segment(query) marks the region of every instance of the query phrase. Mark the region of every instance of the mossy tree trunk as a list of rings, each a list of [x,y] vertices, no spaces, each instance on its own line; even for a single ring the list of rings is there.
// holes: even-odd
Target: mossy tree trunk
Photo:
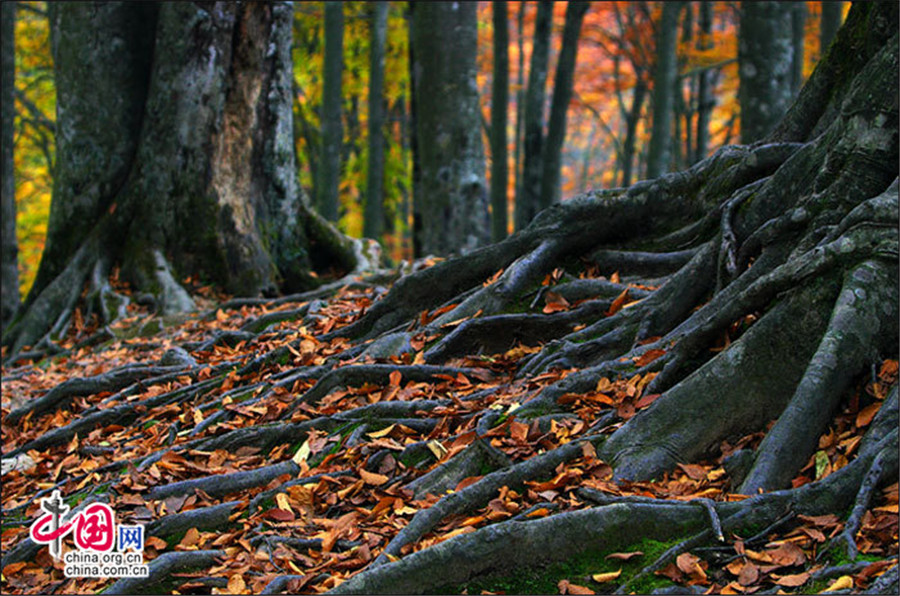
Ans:
[[[123,311],[123,301],[104,280],[116,265],[139,293],[150,294],[160,312],[192,309],[192,301],[178,281],[189,275],[244,296],[304,289],[316,284],[308,272],[317,265],[336,264],[338,269],[353,269],[356,260],[350,243],[310,212],[296,180],[291,105],[291,8],[289,4],[171,3],[164,4],[115,2],[96,5],[74,3],[49,5],[58,97],[58,157],[46,248],[35,283],[18,318],[3,339],[16,351],[62,329],[87,280],[91,279],[90,297],[107,320]]]
[[[414,244],[419,256],[430,254],[443,255],[468,252],[489,242],[490,230],[480,107],[478,99],[476,52],[477,46],[477,5],[466,2],[429,2],[416,5],[413,15],[412,38],[414,79],[416,143],[420,179],[414,190],[418,207],[418,223],[414,232],[418,237]]]
[[[0,87],[2,91],[2,129],[0,129],[0,156],[2,171],[2,182],[0,188],[0,200],[2,204],[2,259],[0,263],[2,274],[2,298],[0,298],[0,331],[11,320],[19,304],[19,293],[16,230],[16,213],[13,150],[15,109],[14,104],[14,90],[15,72],[14,49],[15,3],[2,3],[2,16],[0,16],[0,38],[2,38],[2,83]]]

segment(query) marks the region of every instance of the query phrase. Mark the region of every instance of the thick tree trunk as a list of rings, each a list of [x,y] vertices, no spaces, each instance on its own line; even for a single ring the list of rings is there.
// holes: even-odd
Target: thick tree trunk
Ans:
[[[316,202],[319,213],[329,221],[336,222],[339,217],[339,190],[343,144],[342,108],[343,100],[341,89],[343,66],[343,2],[329,1],[325,3],[324,34],[323,86],[321,112],[321,145],[319,167],[318,193]]]
[[[413,36],[415,80],[417,149],[421,176],[419,246],[422,253],[443,255],[469,252],[489,241],[490,233],[480,111],[476,81],[477,7],[474,3],[436,2],[417,5],[413,14]]]
[[[17,310],[20,301],[19,290],[16,230],[16,211],[13,152],[15,108],[15,71],[14,38],[16,5],[12,2],[2,3],[0,15],[0,54],[2,58],[0,64],[0,89],[2,89],[2,130],[0,130],[0,154],[2,177],[0,184],[0,201],[2,201],[2,260],[0,264],[2,292],[0,299],[0,332],[2,332]]]
[[[661,19],[658,28],[656,55],[656,67],[654,72],[652,133],[648,152],[646,177],[650,179],[657,178],[668,170],[672,143],[673,142],[671,126],[674,106],[674,87],[677,74],[677,63],[676,56],[678,25],[678,16],[684,2],[666,2],[663,7]]]
[[[507,6],[506,0],[496,0],[492,3],[493,9],[494,41],[494,63],[491,106],[491,181],[492,241],[497,242],[507,237],[507,195],[508,177],[507,150],[507,120],[509,97],[509,63],[508,48],[509,44]]]
[[[792,95],[791,83],[793,58],[792,31],[792,2],[743,2],[741,6],[739,41],[739,70],[740,76],[739,99],[741,114],[741,141],[746,144],[760,140],[774,128],[788,108]]]
[[[545,93],[548,70],[550,39],[552,20],[552,1],[539,0],[535,24],[528,82],[525,99],[525,110],[523,118],[523,164],[521,188],[515,203],[515,227],[517,231],[526,227],[539,210],[543,152]]]
[[[572,1],[567,5],[562,44],[557,64],[547,135],[543,152],[543,167],[539,198],[539,208],[543,209],[560,200],[560,182],[562,163],[562,149],[566,133],[566,116],[573,90],[578,43],[584,16],[590,6],[590,2]]]
[[[383,96],[387,22],[389,3],[385,1],[372,2],[370,56],[369,119],[368,124],[369,146],[369,159],[366,192],[366,202],[363,235],[380,241],[384,225],[384,171],[385,167],[384,152],[384,126],[385,100]]]
[[[235,294],[248,295],[312,287],[317,283],[308,273],[311,267],[337,263],[339,268],[352,269],[357,261],[352,243],[309,212],[296,182],[291,105],[291,7],[285,4],[241,5],[221,3],[203,8],[190,3],[107,3],[91,9],[75,3],[51,5],[58,98],[58,155],[47,247],[24,313],[3,340],[17,351],[64,327],[87,279],[92,277],[90,301],[106,320],[124,312],[124,303],[103,280],[116,264],[139,293],[150,293],[159,312],[174,312],[192,308],[192,301],[177,281],[188,275],[213,282]],[[97,100],[103,97],[104,109],[98,113]]]

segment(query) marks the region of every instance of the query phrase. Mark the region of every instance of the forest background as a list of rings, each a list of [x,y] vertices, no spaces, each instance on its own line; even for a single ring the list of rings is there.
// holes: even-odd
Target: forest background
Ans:
[[[585,15],[578,43],[572,98],[568,107],[565,143],[562,150],[561,197],[566,198],[590,189],[624,186],[646,177],[652,118],[656,37],[662,10],[661,2],[592,2]],[[15,33],[16,103],[14,148],[20,292],[26,296],[36,274],[45,242],[53,181],[55,101],[54,77],[45,2],[18,2]],[[712,28],[707,35],[700,25],[701,2],[690,2],[680,14],[673,133],[676,137],[667,170],[680,170],[713,153],[718,147],[740,141],[741,122],[738,98],[738,2],[711,2]],[[383,92],[386,107],[382,242],[384,254],[394,261],[412,258],[412,160],[410,118],[409,13],[406,1],[388,3]],[[349,236],[362,237],[364,228],[364,206],[368,176],[370,63],[372,33],[371,2],[344,2],[343,9],[342,132],[338,227]],[[325,14],[324,2],[302,2],[294,7],[295,140],[300,180],[308,196],[315,197],[322,140],[321,127]],[[507,183],[508,233],[513,231],[515,197],[521,184],[524,100],[533,45],[537,2],[508,3],[509,106],[507,113]],[[795,68],[802,69],[802,78],[792,83],[795,94],[822,55],[823,40],[831,37],[850,4],[846,2],[824,3],[833,23],[823,22],[823,2],[798,3],[801,47],[795,45]],[[486,160],[491,163],[489,130],[491,118],[494,57],[493,2],[478,2],[478,86]],[[557,1],[553,6],[548,73],[544,80],[545,112],[549,112],[567,4]],[[713,100],[708,122],[708,142],[701,147],[698,96],[701,76],[707,73]],[[629,119],[633,119],[633,142],[629,138]],[[485,170],[490,183],[491,167]]]

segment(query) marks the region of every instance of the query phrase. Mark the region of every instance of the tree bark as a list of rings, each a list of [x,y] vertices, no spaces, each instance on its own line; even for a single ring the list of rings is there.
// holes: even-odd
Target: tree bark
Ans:
[[[480,111],[476,81],[477,17],[476,5],[472,3],[434,2],[417,5],[413,14],[413,34],[416,106],[416,130],[421,177],[421,225],[418,244],[424,254],[444,255],[469,252],[489,241],[490,231]]]
[[[317,206],[319,213],[329,221],[336,222],[339,217],[339,190],[343,144],[342,109],[343,104],[342,87],[343,57],[343,2],[329,1],[325,3],[324,33],[325,45],[323,64],[323,85],[321,111],[321,157],[319,163],[319,181],[317,185]]]
[[[558,60],[546,140],[543,152],[543,165],[539,198],[539,208],[543,209],[560,200],[560,182],[562,162],[562,149],[566,133],[566,115],[572,95],[579,37],[584,16],[590,6],[590,2],[572,1],[567,5],[562,44]]]
[[[520,230],[527,226],[540,209],[540,196],[543,148],[543,137],[545,93],[549,58],[550,37],[552,21],[552,1],[539,0],[535,23],[528,83],[525,99],[522,184],[520,194],[516,197],[515,212],[515,230]]]
[[[791,86],[792,97],[796,95],[802,86],[803,80],[803,72],[805,45],[805,26],[807,11],[805,2],[792,3],[791,9],[792,45]]]
[[[684,2],[666,2],[663,7],[661,19],[658,28],[657,46],[656,50],[657,60],[654,76],[652,133],[648,152],[646,177],[650,179],[657,178],[668,170],[671,150],[672,136],[671,126],[674,106],[674,87],[677,74],[677,63],[676,57],[678,25],[678,16]]]
[[[715,99],[712,88],[713,73],[708,68],[699,74],[697,101],[697,119],[696,150],[693,161],[695,163],[706,157],[709,149],[709,126],[712,110],[715,105]],[[713,16],[712,4],[709,0],[705,0],[700,3],[699,12],[699,18],[700,34],[697,41],[697,49],[702,50],[712,49],[713,45],[711,37]]]
[[[839,0],[824,0],[821,4],[820,47],[820,55],[824,55],[830,45],[841,25],[843,10],[843,2]]]
[[[362,252],[309,210],[297,185],[292,128],[291,6],[282,3],[251,5],[222,3],[200,7],[190,3],[151,4],[119,2],[90,8],[80,3],[50,5],[57,76],[58,155],[47,246],[36,281],[18,319],[3,340],[16,351],[64,328],[88,278],[92,278],[88,305],[108,319],[124,312],[124,301],[103,280],[117,264],[138,293],[150,293],[157,309],[164,314],[193,308],[193,303],[178,281],[189,275],[218,284],[232,294],[247,295],[312,287],[318,283],[308,272],[315,266],[349,270],[362,263]],[[102,96],[105,108],[98,112],[96,101]]]
[[[492,241],[498,242],[507,236],[507,195],[508,177],[507,150],[507,118],[509,99],[509,63],[508,48],[509,44],[507,6],[506,0],[496,0],[492,3],[493,9],[494,41],[494,62],[491,109],[491,199],[492,221]]]
[[[792,95],[791,84],[793,52],[791,26],[792,2],[743,2],[741,6],[739,41],[739,70],[740,76],[739,99],[741,115],[741,143],[749,144],[762,138],[772,130],[787,110]]]
[[[363,235],[380,241],[384,226],[384,171],[385,167],[384,152],[384,130],[385,102],[383,90],[384,85],[385,50],[386,44],[387,22],[389,2],[377,1],[372,3],[370,58],[369,111],[368,131],[369,139],[369,160],[366,193],[366,203]]]
[[[0,263],[2,294],[0,301],[0,334],[4,330],[18,308],[20,299],[19,290],[16,230],[16,210],[13,151],[15,108],[15,51],[14,42],[16,5],[12,2],[2,3],[0,15],[0,35],[2,42],[0,53],[2,57],[2,82],[0,86],[2,90],[2,132],[0,132],[0,159],[2,163],[2,185],[0,185],[0,195],[2,202],[2,263]]]
[[[523,155],[524,107],[525,89],[524,80],[525,66],[524,43],[524,19],[527,2],[521,1],[517,15],[517,33],[518,63],[516,89],[516,107],[514,173],[515,180],[514,187],[514,198],[517,202],[522,193],[521,189],[523,180]]]

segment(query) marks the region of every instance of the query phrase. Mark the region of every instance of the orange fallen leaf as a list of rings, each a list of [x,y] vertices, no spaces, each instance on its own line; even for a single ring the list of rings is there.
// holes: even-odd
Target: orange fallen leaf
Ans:
[[[242,576],[238,574],[234,574],[229,578],[227,586],[229,593],[234,594],[239,594],[243,593],[246,588],[245,582]]]
[[[563,579],[558,582],[559,593],[562,594],[591,595],[596,593],[589,588],[571,583],[567,580]]]
[[[616,297],[609,308],[606,312],[606,316],[611,316],[615,314],[620,310],[621,310],[629,296],[627,287]]]
[[[389,478],[386,476],[368,471],[360,467],[359,474],[361,479],[367,484],[375,486],[380,486],[388,482]]]
[[[856,425],[861,428],[868,426],[871,422],[881,406],[881,402],[875,402],[866,407],[859,412],[856,417]]]

